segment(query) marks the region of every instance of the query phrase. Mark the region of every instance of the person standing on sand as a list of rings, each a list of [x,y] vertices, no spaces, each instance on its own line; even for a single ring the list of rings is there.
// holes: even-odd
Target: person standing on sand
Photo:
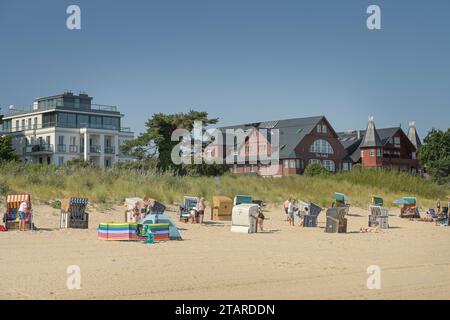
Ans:
[[[25,223],[26,213],[29,207],[28,203],[25,201],[21,203],[18,210],[19,220],[19,231],[25,231]]]
[[[204,214],[206,207],[203,196],[201,197],[198,203],[197,213],[199,221],[197,221],[201,224],[203,223],[204,215]]]
[[[287,199],[284,203],[283,205],[285,214],[285,221],[288,221],[289,220],[288,213],[288,207],[290,199]]]
[[[259,225],[260,231],[264,231],[263,228],[263,224],[265,217],[260,206],[258,208],[257,223],[258,227]]]
[[[294,204],[291,198],[289,198],[288,207],[287,212],[288,210],[288,220],[290,225],[293,226],[294,226]]]

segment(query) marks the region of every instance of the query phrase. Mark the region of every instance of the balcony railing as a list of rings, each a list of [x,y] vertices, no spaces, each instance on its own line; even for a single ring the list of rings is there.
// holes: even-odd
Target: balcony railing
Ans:
[[[89,148],[90,153],[101,153],[101,147],[98,145],[91,145]]]
[[[10,128],[4,128],[2,133],[8,133],[21,132],[31,130],[35,130],[55,127],[62,128],[76,129],[83,128],[97,129],[106,130],[110,130],[124,132],[132,132],[130,128],[120,128],[116,126],[104,124],[105,125],[93,124],[88,124],[84,123],[77,125],[70,125],[66,123],[60,122],[47,122],[49,123],[22,126]]]
[[[114,154],[115,152],[115,148],[110,146],[111,147],[105,147],[104,149],[104,153],[107,154]]]
[[[107,105],[95,104],[91,104],[89,109],[89,105],[76,105],[72,103],[67,103],[67,102],[63,104],[61,103],[52,103],[46,106],[41,105],[36,109],[32,106],[19,107],[15,109],[9,110],[6,115],[7,116],[22,114],[39,111],[55,109],[59,109],[82,110],[88,110],[106,112],[117,112],[117,106]]]
[[[64,144],[58,144],[57,147],[57,152],[60,152],[65,153],[66,151],[66,145]]]
[[[78,147],[77,145],[69,145],[69,152],[72,153],[77,153]]]
[[[37,144],[35,145],[30,145],[26,146],[26,153],[52,153],[54,149],[52,144]]]

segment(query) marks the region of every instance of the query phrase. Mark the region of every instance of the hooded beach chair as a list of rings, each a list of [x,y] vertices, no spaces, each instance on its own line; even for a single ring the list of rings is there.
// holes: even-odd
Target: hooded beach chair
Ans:
[[[388,209],[384,207],[377,205],[371,205],[370,207],[370,211],[371,213],[368,218],[369,218],[368,225],[370,227],[379,227],[382,229],[387,229],[389,228],[388,219]]]
[[[88,202],[88,198],[73,197],[69,199],[63,199],[61,203],[61,207],[60,228],[70,228],[87,229],[88,227],[89,215],[86,211],[87,206]]]
[[[319,206],[311,202],[308,207],[308,214],[306,214],[303,218],[303,227],[317,227],[317,221],[318,217],[322,210],[323,209]]]
[[[180,215],[179,220],[181,221],[188,222],[189,218],[191,218],[192,215],[195,209],[196,210],[197,209],[197,205],[199,201],[199,197],[185,196],[183,202],[183,206],[180,207]]]
[[[11,195],[7,195],[6,200],[6,211],[4,215],[3,219],[5,226],[8,230],[13,230],[18,229],[19,225],[19,217],[18,210],[22,202],[27,202],[31,205],[31,195],[27,194],[15,194]],[[25,230],[33,230],[33,222],[32,207],[31,207],[25,218]]]
[[[327,216],[325,232],[330,233],[346,233],[347,231],[347,220],[345,217],[348,211],[348,207],[332,207],[327,210],[326,215]]]

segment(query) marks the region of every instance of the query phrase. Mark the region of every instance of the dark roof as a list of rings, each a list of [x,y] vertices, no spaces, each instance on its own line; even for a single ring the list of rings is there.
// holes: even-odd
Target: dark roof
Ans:
[[[340,141],[343,146],[354,162],[358,161],[360,157],[360,146],[361,146],[367,130],[359,130],[359,139],[358,136],[358,131],[354,131],[350,131],[342,132],[337,133]],[[397,131],[402,129],[399,127],[392,127],[388,128],[375,129],[382,146],[386,145]]]
[[[360,145],[360,148],[367,147],[377,147],[382,146],[382,143],[374,124],[373,120],[369,120],[365,134],[362,141]]]
[[[293,158],[297,157],[295,149],[305,136],[311,132],[324,117],[325,116],[316,116],[314,117],[298,118],[281,120],[277,120],[244,124],[224,127],[219,128],[222,129],[237,129],[241,128],[245,131],[253,128],[260,129],[279,129],[279,144],[280,148],[279,155],[280,158]]]

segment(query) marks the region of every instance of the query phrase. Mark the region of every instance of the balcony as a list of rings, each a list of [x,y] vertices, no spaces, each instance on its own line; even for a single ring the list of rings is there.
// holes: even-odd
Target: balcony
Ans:
[[[25,151],[26,153],[31,154],[52,154],[54,149],[52,144],[38,144],[36,145],[30,145],[26,146]]]
[[[115,148],[110,146],[111,147],[105,147],[104,152],[106,154],[114,154],[115,152]]]
[[[69,153],[77,153],[78,148],[77,145],[69,145]]]
[[[98,145],[91,145],[89,148],[89,152],[92,153],[101,153],[101,147]]]
[[[86,105],[78,105],[71,103],[64,103],[66,104],[58,103],[52,103],[46,106],[41,105],[37,110],[32,106],[18,107],[14,109],[10,110],[9,109],[5,116],[11,116],[30,113],[32,112],[49,110],[56,109],[61,109],[78,110],[87,111],[110,112],[117,113],[117,106],[96,104]]]
[[[57,152],[64,153],[66,152],[66,145],[64,144],[58,144],[57,147]]]

